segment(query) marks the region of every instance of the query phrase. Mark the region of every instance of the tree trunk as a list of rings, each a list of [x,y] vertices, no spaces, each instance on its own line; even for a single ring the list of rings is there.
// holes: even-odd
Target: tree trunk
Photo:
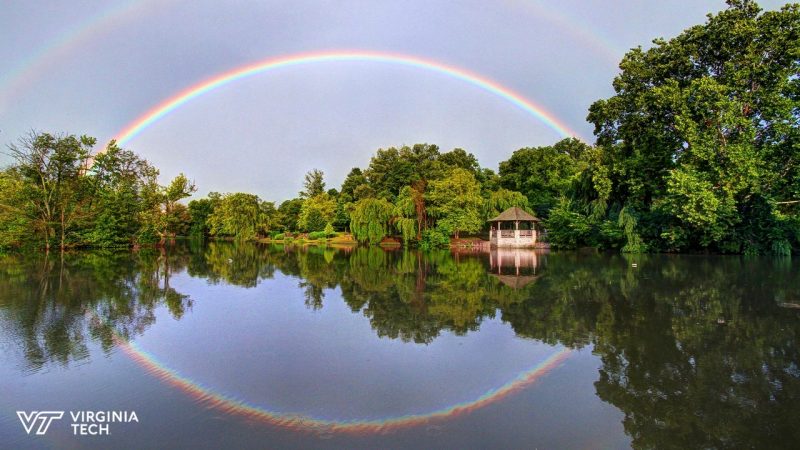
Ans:
[[[60,248],[61,252],[63,253],[65,246],[65,220],[64,213],[63,209],[61,209],[60,216],[61,221],[61,225]]]

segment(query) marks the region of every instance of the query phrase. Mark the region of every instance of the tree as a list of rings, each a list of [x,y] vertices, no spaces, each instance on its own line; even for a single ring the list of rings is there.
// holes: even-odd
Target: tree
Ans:
[[[551,146],[524,148],[515,151],[509,159],[500,163],[499,172],[501,186],[506,189],[523,193],[528,199],[530,205],[539,217],[547,217],[549,210],[555,205],[558,198],[563,195],[567,195],[575,179],[582,170],[580,162],[582,156],[590,147],[584,143],[574,138],[567,138]]]
[[[524,195],[519,192],[502,189],[488,193],[488,198],[485,199],[483,205],[483,217],[485,221],[495,217],[509,208],[513,207],[517,207],[528,210],[528,200]]]
[[[360,168],[356,167],[349,172],[342,184],[340,191],[340,196],[344,196],[353,201],[355,198],[354,194],[357,187],[363,184],[367,184],[367,180]]]
[[[183,224],[188,217],[184,207],[178,207],[178,201],[189,196],[197,190],[194,183],[189,181],[187,177],[181,173],[172,180],[170,184],[160,190],[160,214],[158,215],[159,231],[161,243],[164,243],[167,237],[173,237],[177,234],[179,229],[184,229]]]
[[[294,198],[296,199],[286,200],[280,204],[277,211],[277,223],[280,228],[285,231],[295,231],[299,230],[298,222],[303,203],[303,199],[299,198]]]
[[[355,203],[351,216],[350,228],[356,240],[373,244],[379,243],[388,233],[390,220],[394,209],[393,205],[384,199],[366,198]]]
[[[208,219],[215,209],[215,202],[210,198],[194,200],[189,202],[188,207],[191,220],[191,224],[189,234],[193,236],[205,237],[210,234],[210,227],[208,223]]]
[[[620,65],[622,72],[614,81],[615,96],[592,104],[588,118],[593,124],[609,170],[609,203],[621,205],[638,217],[636,230],[654,250],[709,249],[728,252],[785,253],[798,246],[798,209],[800,205],[800,127],[797,110],[800,106],[800,5],[786,5],[779,11],[762,13],[756,2],[748,0],[728,0],[728,9],[670,40],[657,39],[650,50],[635,49],[626,54]]]
[[[304,178],[304,190],[299,194],[303,198],[311,198],[323,194],[325,191],[324,172],[317,169],[313,169],[306,174]]]
[[[437,226],[453,235],[457,240],[461,231],[470,233],[479,231],[484,223],[481,217],[481,208],[483,203],[480,193],[480,186],[472,173],[465,169],[457,168],[452,170],[448,176],[442,179],[431,181],[429,189],[426,193],[426,198],[430,204],[429,210],[431,215],[437,220]]]
[[[0,172],[0,251],[12,247],[20,246],[30,240],[30,231],[33,227],[31,220],[27,215],[19,212],[24,204],[24,181],[16,168],[9,168]]]
[[[393,213],[394,218],[393,221],[395,227],[401,235],[405,243],[410,243],[412,239],[421,240],[421,224],[417,217],[415,197],[419,194],[409,186],[405,186],[400,192],[395,202]]]
[[[95,212],[92,223],[87,224],[83,237],[84,241],[94,246],[110,246],[131,245],[142,225],[140,220],[143,211],[154,208],[154,204],[148,204],[149,199],[155,201],[154,197],[146,194],[158,191],[157,177],[159,171],[148,162],[131,151],[119,148],[115,141],[111,141],[104,152],[97,154],[88,173],[94,186],[94,197],[88,206]]]
[[[448,152],[444,153],[439,156],[438,161],[448,168],[461,168],[470,171],[477,177],[478,177],[481,170],[477,158],[471,153],[467,153],[464,149],[456,148]]]
[[[299,229],[307,232],[322,231],[328,223],[332,223],[335,217],[337,204],[335,199],[327,193],[322,193],[306,199],[303,201],[297,224]]]
[[[249,240],[253,239],[269,230],[271,220],[275,215],[274,203],[261,201],[257,195],[245,193],[230,193],[222,196],[218,204],[208,218],[211,234],[219,236],[230,236],[237,240]]]
[[[23,204],[18,207],[11,205],[5,205],[5,209],[12,208],[28,218],[42,237],[46,250],[50,248],[53,239],[58,239],[59,246],[63,250],[77,220],[86,217],[92,213],[91,209],[86,207],[93,197],[91,190],[92,186],[84,176],[96,139],[86,136],[63,135],[57,136],[46,133],[32,133],[10,147],[11,154],[16,161],[21,181]]]
[[[429,144],[416,144],[410,147],[404,146],[399,149],[392,147],[385,149],[379,149],[372,158],[369,166],[365,173],[370,186],[377,196],[392,201],[404,186],[408,186],[418,180],[427,180],[439,177],[444,172],[442,163],[438,161],[440,156],[438,146]]]

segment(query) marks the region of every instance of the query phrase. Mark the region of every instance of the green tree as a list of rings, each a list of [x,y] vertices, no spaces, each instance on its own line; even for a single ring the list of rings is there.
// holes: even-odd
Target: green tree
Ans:
[[[313,169],[306,174],[304,178],[304,190],[299,194],[303,198],[311,198],[323,194],[325,191],[324,172],[317,169]]]
[[[130,245],[142,226],[140,219],[143,211],[155,207],[147,202],[151,197],[146,193],[158,191],[157,177],[158,170],[133,152],[119,148],[115,141],[111,141],[104,152],[97,154],[89,172],[94,186],[93,191],[95,195],[89,206],[95,211],[93,223],[87,224],[83,239],[91,245],[103,247],[110,246]]]
[[[231,193],[223,195],[208,218],[211,234],[219,236],[230,236],[238,240],[249,240],[253,239],[269,230],[271,218],[275,215],[274,204],[261,201],[257,195],[245,193]]]
[[[448,152],[441,154],[438,159],[443,165],[449,168],[461,168],[471,172],[478,178],[481,170],[477,158],[471,153],[466,152],[464,149],[456,148]]]
[[[528,210],[528,198],[519,192],[502,189],[488,193],[488,198],[485,198],[483,205],[483,217],[485,221],[495,217],[507,209],[513,207],[517,207]]]
[[[451,171],[446,178],[432,181],[425,195],[430,205],[428,209],[430,213],[437,221],[437,226],[458,238],[461,232],[473,233],[479,231],[484,223],[481,216],[481,209],[483,201],[480,195],[480,187],[474,175],[466,169],[456,168]]]
[[[708,249],[731,252],[785,252],[798,247],[797,219],[800,202],[800,135],[797,112],[800,107],[800,5],[786,5],[779,11],[762,12],[753,0],[730,0],[726,10],[709,17],[705,24],[691,27],[672,40],[656,39],[651,50],[634,49],[624,56],[620,66],[622,71],[614,81],[615,96],[593,103],[589,112],[607,168],[609,203],[621,205],[638,216],[635,230],[649,247],[656,250]]]
[[[392,147],[385,149],[379,149],[372,158],[369,166],[365,173],[370,186],[377,196],[393,202],[401,188],[419,180],[428,180],[439,177],[443,171],[443,165],[438,160],[440,154],[437,146],[429,144],[416,144],[410,147],[405,145],[399,149]]]
[[[176,236],[180,230],[186,230],[186,223],[189,219],[185,206],[179,205],[179,201],[190,196],[196,191],[195,185],[185,175],[181,173],[172,180],[170,184],[160,189],[159,198],[159,206],[160,210],[156,217],[161,243],[165,242],[167,238]]]
[[[309,232],[318,231],[322,231],[328,223],[332,223],[335,219],[337,204],[335,199],[327,193],[323,192],[321,194],[305,199],[302,204],[297,224],[300,230]]]
[[[355,191],[357,187],[363,184],[367,184],[367,179],[360,168],[356,167],[349,172],[342,184],[340,191],[340,196],[345,196],[351,201],[355,200]]]
[[[277,225],[284,231],[298,231],[299,229],[298,222],[303,203],[303,198],[294,198],[296,199],[286,200],[280,204],[277,211]]]
[[[40,235],[47,250],[56,239],[62,251],[67,244],[67,239],[75,230],[76,223],[87,218],[93,211],[87,206],[93,198],[91,190],[92,185],[84,175],[89,162],[96,139],[86,136],[63,135],[59,136],[43,133],[32,133],[15,144],[10,145],[10,153],[15,160],[21,181],[23,204],[16,208],[17,213],[25,215]],[[7,204],[7,208],[16,206]]]
[[[16,168],[8,168],[0,172],[0,250],[7,249],[20,246],[30,241],[30,232],[34,227],[28,215],[20,213],[24,200],[24,181]]]
[[[583,168],[581,163],[582,157],[591,147],[575,138],[567,138],[551,146],[520,149],[514,152],[509,160],[501,162],[499,167],[500,183],[503,188],[523,193],[528,199],[530,206],[534,209],[537,216],[546,217],[560,196],[567,195],[575,180]]]
[[[372,244],[378,243],[389,233],[389,225],[394,209],[393,205],[384,199],[366,198],[356,202],[351,213],[351,222],[350,227],[354,237],[360,242],[368,242]]]
[[[188,205],[189,213],[191,218],[190,235],[194,236],[207,237],[210,233],[210,227],[208,223],[208,219],[214,210],[219,201],[219,197],[216,203],[212,198],[211,194],[220,194],[214,193],[210,193],[209,198],[194,200],[190,201]]]

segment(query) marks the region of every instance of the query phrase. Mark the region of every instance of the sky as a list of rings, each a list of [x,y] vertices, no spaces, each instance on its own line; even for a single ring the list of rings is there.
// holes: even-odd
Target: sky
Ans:
[[[351,167],[365,168],[377,149],[425,142],[438,145],[443,152],[458,147],[475,154],[482,166],[494,169],[518,148],[550,145],[569,135],[594,143],[593,128],[585,119],[592,102],[613,95],[612,82],[625,51],[640,45],[647,48],[655,37],[671,38],[726,6],[723,0],[468,0],[338,1],[154,0],[1,0],[0,23],[0,146],[6,147],[31,131],[96,136],[99,150],[161,105],[207,80],[220,79],[238,69],[260,64],[264,70],[214,86],[171,109],[123,140],[123,145],[159,167],[164,184],[181,171],[197,183],[196,199],[210,192],[252,192],[267,200],[279,201],[294,197],[302,188],[303,175],[313,167],[324,171],[327,187],[338,188]],[[778,9],[785,2],[761,0],[763,9]],[[343,58],[344,54],[372,55],[367,58]],[[5,153],[0,158],[2,166],[12,162]],[[292,61],[296,64],[270,65],[274,61]]]

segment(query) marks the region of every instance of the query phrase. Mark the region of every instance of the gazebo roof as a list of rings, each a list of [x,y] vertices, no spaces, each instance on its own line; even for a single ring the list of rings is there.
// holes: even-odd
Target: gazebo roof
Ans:
[[[513,207],[504,211],[500,214],[494,218],[490,219],[489,218],[489,222],[506,221],[532,221],[536,222],[540,221],[539,219],[529,213],[518,207]]]

